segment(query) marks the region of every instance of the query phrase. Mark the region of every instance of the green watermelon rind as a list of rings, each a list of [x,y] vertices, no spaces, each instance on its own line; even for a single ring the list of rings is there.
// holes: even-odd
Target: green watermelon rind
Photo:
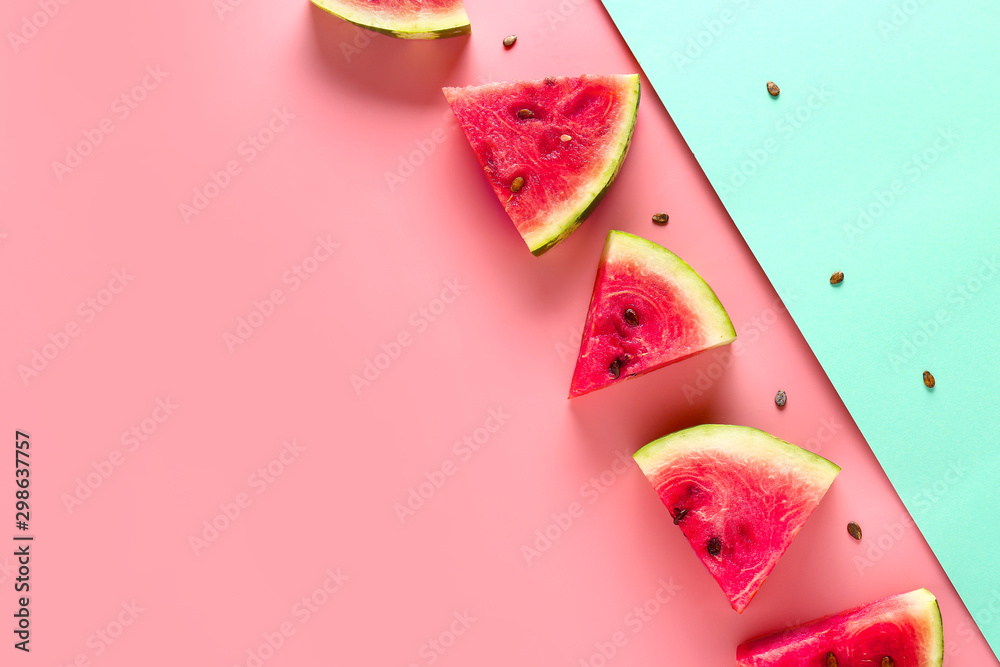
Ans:
[[[453,12],[453,16],[421,22],[409,22],[402,20],[394,22],[375,16],[371,13],[359,11],[336,0],[310,0],[318,7],[348,22],[363,28],[393,37],[404,39],[437,39],[464,35],[471,33],[471,25],[463,5],[458,5],[459,11]]]
[[[934,607],[937,619],[937,623],[932,625],[932,629],[937,631],[932,639],[939,650],[936,653],[934,667],[939,667],[943,664],[944,652],[944,642],[943,621],[939,603],[932,593],[926,589],[919,589],[924,591],[934,599]]]
[[[715,337],[715,340],[705,340],[706,350],[731,343],[736,340],[737,334],[727,311],[709,284],[683,259],[668,249],[643,237],[617,230],[610,230],[602,259],[602,264],[607,261],[612,250],[619,259],[623,252],[628,252],[646,269],[655,270],[655,267],[666,267],[668,270],[656,270],[657,274],[669,280],[681,282],[680,287],[697,314],[707,337]]]
[[[657,439],[638,450],[633,457],[646,476],[656,476],[662,468],[691,451],[703,451],[713,449],[733,454],[741,458],[751,458],[772,463],[781,462],[802,472],[818,487],[828,488],[841,470],[840,466],[816,454],[753,427],[733,425],[707,424],[681,430]],[[745,447],[748,437],[760,445],[759,447]]]
[[[588,218],[608,192],[612,184],[619,173],[629,150],[637,121],[638,107],[641,95],[641,82],[638,74],[624,76],[633,85],[628,89],[629,97],[623,105],[629,111],[629,121],[621,130],[618,140],[612,144],[616,158],[601,175],[595,178],[592,186],[580,189],[584,193],[594,193],[590,196],[582,196],[580,205],[568,212],[561,212],[561,221],[540,226],[535,232],[524,237],[525,242],[534,256],[540,256],[566,238]]]
[[[944,644],[943,621],[940,608],[940,604],[932,592],[925,588],[920,588],[909,595],[920,594],[926,594],[933,603],[933,612],[937,622],[929,622],[930,630],[933,634],[929,639],[929,644],[936,646],[937,650],[931,667],[939,667],[943,664],[944,652]]]

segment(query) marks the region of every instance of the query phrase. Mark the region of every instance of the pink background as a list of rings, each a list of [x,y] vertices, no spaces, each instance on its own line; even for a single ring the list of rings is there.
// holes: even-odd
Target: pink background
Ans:
[[[206,0],[163,3],[10,0],[2,9],[5,29],[0,244],[3,313],[2,428],[32,434],[32,653],[15,652],[9,630],[2,658],[48,665],[271,665],[732,664],[736,643],[753,635],[923,585],[940,597],[951,665],[995,665],[995,660],[831,387],[646,81],[632,150],[611,193],[585,225],[542,259],[532,257],[505,216],[447,108],[440,86],[565,74],[635,72],[637,66],[597,0],[468,0],[473,36],[418,44],[369,35],[300,1]],[[635,466],[615,463],[655,437],[705,421],[752,425],[823,454],[845,469],[743,616],[733,612]],[[609,228],[639,233],[676,251],[708,280],[730,312],[741,342],[573,402],[565,399],[600,250]],[[12,556],[0,556],[0,607],[9,624],[14,607]],[[87,154],[69,171],[53,168],[78,143]],[[422,490],[428,498],[401,522],[398,508]],[[858,544],[844,530],[849,520],[859,521],[866,535]],[[13,489],[0,509],[14,531]],[[666,229],[648,220],[658,210],[671,214]],[[772,404],[778,387],[789,392],[784,411]],[[370,385],[351,384],[371,362]],[[520,37],[509,52],[500,43],[510,32]],[[12,490],[13,461],[1,473]],[[188,217],[180,207],[206,206]]]

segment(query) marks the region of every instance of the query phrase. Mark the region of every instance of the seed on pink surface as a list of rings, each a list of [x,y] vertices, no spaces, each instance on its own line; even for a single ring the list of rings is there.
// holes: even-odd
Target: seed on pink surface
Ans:
[[[852,521],[848,524],[847,529],[850,536],[856,540],[862,540],[862,532],[861,527],[857,523]]]

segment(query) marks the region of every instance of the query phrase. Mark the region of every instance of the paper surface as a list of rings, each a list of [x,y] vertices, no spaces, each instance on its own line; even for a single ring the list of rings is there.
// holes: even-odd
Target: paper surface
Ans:
[[[779,295],[801,294],[788,308],[915,520],[995,651],[1000,647],[1000,575],[994,550],[1000,541],[999,448],[1000,357],[993,337],[1000,319],[1000,199],[996,196],[1000,139],[996,118],[1000,97],[994,75],[1000,68],[996,37],[1000,6],[991,2],[759,3],[746,0],[638,5],[630,0],[603,0],[607,8]],[[926,369],[936,377],[936,387],[927,390],[921,378]],[[834,288],[827,279],[839,269],[847,278]],[[764,88],[772,80],[782,89],[775,99]]]
[[[0,308],[7,318],[0,353],[0,613],[5,619],[0,665],[42,667],[329,667],[505,667],[519,664],[622,667],[731,665],[739,641],[883,596],[926,586],[937,594],[954,665],[991,665],[987,647],[799,332],[645,79],[632,147],[608,195],[579,229],[543,257],[532,257],[491,189],[440,88],[557,75],[639,71],[599,0],[467,0],[473,35],[421,43],[372,35],[301,1],[180,0],[171,4],[107,0],[9,0],[0,9],[0,23],[23,41],[5,41],[0,173]],[[736,614],[629,455],[654,438],[702,422],[752,425],[829,458],[844,469],[744,613]],[[573,401],[566,400],[598,260],[610,228],[639,234],[676,252],[712,286],[738,330],[738,342]],[[14,437],[29,433],[31,477],[27,529],[16,525]],[[15,591],[20,569],[13,537],[32,536],[29,591]],[[30,612],[30,654],[15,648],[14,620],[25,592]],[[847,535],[848,520],[865,528],[861,543]],[[772,400],[779,387],[789,395],[783,410]],[[650,221],[661,210],[671,216],[665,228]],[[806,296],[785,294],[790,307]]]

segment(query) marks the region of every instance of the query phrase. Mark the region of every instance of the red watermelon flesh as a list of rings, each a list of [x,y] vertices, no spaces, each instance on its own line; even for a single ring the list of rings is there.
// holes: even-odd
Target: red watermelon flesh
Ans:
[[[909,593],[892,596],[846,611],[740,644],[737,649],[738,667],[788,667],[836,665],[840,667],[940,667],[943,662],[943,635],[941,614],[935,597],[924,588]]]
[[[587,75],[572,77],[551,77],[541,80],[444,89],[445,94],[494,191],[532,253],[540,255],[570,234],[590,214],[618,173],[631,141],[640,95],[638,75]]]
[[[411,39],[430,39],[455,36],[469,33],[471,28],[462,0],[311,0],[319,7],[343,19],[362,27],[396,37]]]
[[[708,349],[732,342],[737,337],[731,321],[712,290],[689,265],[665,248],[637,236],[618,231],[610,231],[600,262],[569,395],[575,397],[676,362]]]
[[[703,425],[668,435],[645,446],[633,456],[703,563],[715,578],[737,612],[743,611],[824,495],[841,468],[827,460],[757,429],[728,425]]]

